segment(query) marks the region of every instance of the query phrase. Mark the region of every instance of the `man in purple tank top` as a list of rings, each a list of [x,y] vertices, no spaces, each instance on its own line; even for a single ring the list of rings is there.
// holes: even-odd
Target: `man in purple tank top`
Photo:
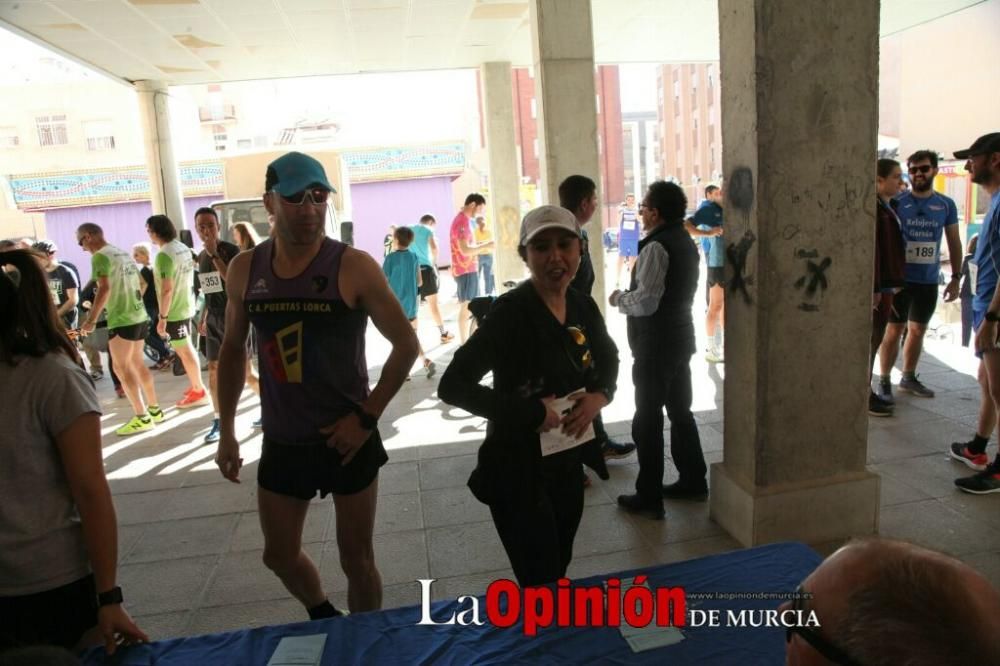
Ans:
[[[377,420],[404,381],[417,355],[418,341],[378,264],[368,255],[324,236],[326,206],[333,190],[319,161],[294,151],[272,162],[266,171],[264,203],[274,220],[272,238],[233,259],[228,269],[225,335],[219,357],[218,384],[221,435],[216,461],[224,477],[237,484],[242,461],[234,428],[235,413],[245,380],[245,345],[251,323],[258,340],[262,414],[263,446],[257,474],[259,515],[265,543],[263,560],[315,619],[339,615],[324,591],[315,565],[302,548],[302,531],[309,504],[316,493],[333,495],[340,561],[348,582],[348,608],[355,613],[381,608],[382,584],[375,562],[372,539],[377,497],[378,469],[388,460],[377,429]],[[368,316],[393,346],[374,389],[370,391],[365,353],[365,332]]]

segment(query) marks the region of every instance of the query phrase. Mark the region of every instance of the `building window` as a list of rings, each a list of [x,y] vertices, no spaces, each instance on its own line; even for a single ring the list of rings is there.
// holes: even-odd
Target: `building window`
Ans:
[[[16,127],[0,127],[0,148],[14,148],[19,146],[20,142]]]
[[[225,151],[228,138],[227,132],[225,126],[221,125],[213,125],[213,139],[214,149],[217,151]]]
[[[66,118],[65,114],[49,115],[36,117],[36,123],[39,141],[40,146],[47,146],[64,145],[68,144],[68,138]]]
[[[113,134],[113,127],[111,121],[107,120],[97,120],[93,121],[87,121],[83,123],[84,134],[88,151],[106,151],[115,149],[115,140]]]
[[[533,96],[530,100],[530,114],[532,119],[535,119],[537,116],[537,101]]]

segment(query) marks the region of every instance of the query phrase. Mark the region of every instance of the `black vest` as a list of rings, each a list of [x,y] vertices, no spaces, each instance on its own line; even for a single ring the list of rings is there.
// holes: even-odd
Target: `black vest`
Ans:
[[[636,359],[667,356],[671,358],[695,354],[695,337],[692,313],[693,298],[697,288],[699,273],[699,259],[697,249],[683,225],[678,222],[662,224],[640,241],[638,247],[640,258],[644,247],[651,243],[658,243],[667,251],[669,262],[665,278],[665,288],[656,312],[648,316],[627,316],[627,327],[629,344]],[[637,289],[636,272],[633,267],[630,290]]]

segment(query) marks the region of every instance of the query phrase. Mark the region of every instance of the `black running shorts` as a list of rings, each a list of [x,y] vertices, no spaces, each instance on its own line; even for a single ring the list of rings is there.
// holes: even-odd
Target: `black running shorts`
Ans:
[[[282,444],[269,439],[265,433],[257,478],[260,487],[275,493],[305,500],[311,500],[318,492],[322,498],[331,493],[335,495],[348,495],[357,493],[368,487],[377,476],[379,468],[387,462],[388,458],[379,434],[376,429],[348,465],[341,465],[341,454],[322,441],[306,444]]]

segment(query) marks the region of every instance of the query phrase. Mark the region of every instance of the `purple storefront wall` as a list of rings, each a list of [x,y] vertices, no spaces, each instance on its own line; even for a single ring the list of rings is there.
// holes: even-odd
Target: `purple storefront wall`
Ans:
[[[351,184],[351,193],[354,228],[354,246],[370,254],[381,264],[383,257],[383,241],[390,225],[416,225],[421,216],[428,213],[436,217],[435,234],[438,245],[438,265],[450,265],[450,251],[448,237],[451,222],[457,211],[453,210],[452,178],[447,177]]]
[[[150,201],[44,210],[48,239],[55,241],[59,249],[58,258],[72,262],[81,271],[81,280],[88,281],[90,273],[90,256],[77,246],[75,233],[78,226],[86,222],[92,222],[101,226],[109,243],[127,251],[138,242],[150,242],[145,229],[145,221],[153,213]],[[200,207],[209,205],[212,201],[219,200],[221,196],[187,198],[184,202],[186,219],[191,226],[195,211]],[[192,229],[196,248],[200,250],[200,241]]]

